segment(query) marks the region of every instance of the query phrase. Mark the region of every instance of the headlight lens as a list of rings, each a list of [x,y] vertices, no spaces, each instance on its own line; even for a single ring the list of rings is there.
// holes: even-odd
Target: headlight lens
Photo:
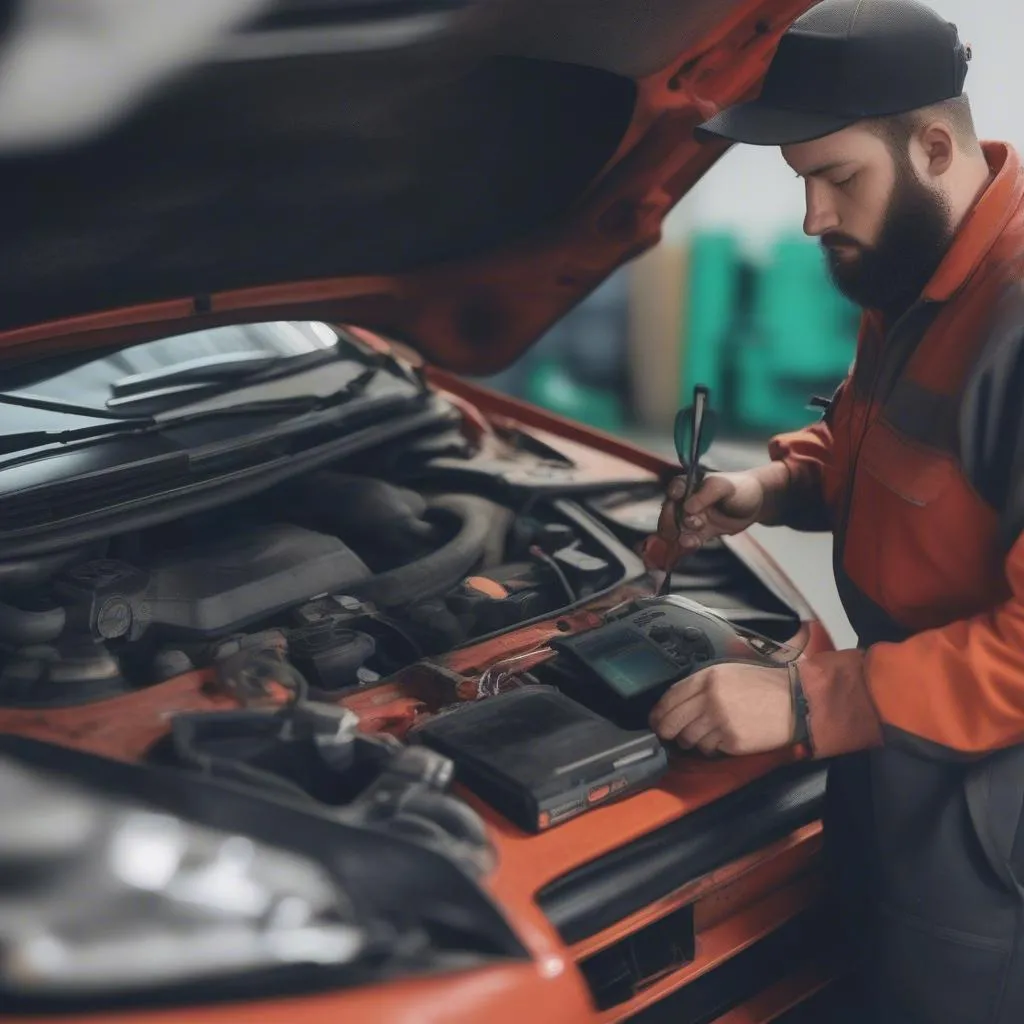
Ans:
[[[207,979],[264,968],[303,964],[342,965],[358,959],[368,940],[340,886],[319,864],[298,854],[146,809],[106,801],[63,781],[29,771],[12,760],[0,760],[0,959],[0,981],[7,990],[26,995],[126,991],[189,979]]]

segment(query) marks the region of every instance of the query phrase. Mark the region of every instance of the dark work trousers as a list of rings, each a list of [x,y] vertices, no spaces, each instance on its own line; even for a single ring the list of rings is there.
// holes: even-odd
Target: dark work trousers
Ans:
[[[1024,858],[1024,747],[966,762],[948,763],[890,746],[839,758],[831,763],[823,816],[829,899],[855,979],[836,992],[828,1014],[815,1024],[873,1024],[1024,1024],[1024,891],[1019,884]]]

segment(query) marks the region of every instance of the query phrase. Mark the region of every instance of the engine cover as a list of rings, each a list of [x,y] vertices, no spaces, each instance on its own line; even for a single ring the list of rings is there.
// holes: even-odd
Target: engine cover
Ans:
[[[137,636],[151,628],[167,639],[202,640],[234,632],[291,608],[321,594],[340,592],[370,577],[370,570],[342,541],[334,537],[283,523],[245,527],[232,535],[159,556],[140,571],[113,563],[87,563],[70,569],[58,587],[58,593],[69,606],[69,623],[88,618],[87,631],[105,638]]]
[[[176,555],[168,560],[151,566],[151,582],[147,594],[151,607],[152,623],[164,633],[184,637],[208,637],[240,629],[259,619],[270,617],[322,593],[337,592],[369,578],[369,569],[343,542],[335,537],[284,524],[274,524],[256,527]]]

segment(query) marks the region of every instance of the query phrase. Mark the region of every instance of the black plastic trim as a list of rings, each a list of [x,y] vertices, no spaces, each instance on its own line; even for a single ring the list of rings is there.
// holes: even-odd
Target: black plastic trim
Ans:
[[[693,982],[675,991],[665,998],[626,1019],[637,1024],[710,1024],[766,989],[790,972],[795,964],[821,960],[827,947],[827,931],[824,920],[815,912],[807,912],[790,920],[780,928]]]
[[[595,934],[644,907],[725,864],[759,850],[819,818],[825,789],[826,768],[821,762],[805,762],[785,767],[715,802],[584,865],[548,884],[537,894],[536,901],[566,943],[575,943]]]
[[[447,413],[443,407],[431,402],[424,408],[417,402],[413,411],[339,436],[302,453],[275,457],[263,463],[197,483],[78,517],[74,520],[51,524],[39,529],[24,529],[0,534],[0,558],[42,554],[103,539],[114,532],[142,529],[260,493],[297,476],[379,444],[415,433],[442,420]]]
[[[642,928],[610,946],[579,962],[578,966],[586,981],[592,997],[599,1010],[604,1011],[629,1000],[653,979],[692,962],[696,952],[696,942],[693,904],[688,904]]]

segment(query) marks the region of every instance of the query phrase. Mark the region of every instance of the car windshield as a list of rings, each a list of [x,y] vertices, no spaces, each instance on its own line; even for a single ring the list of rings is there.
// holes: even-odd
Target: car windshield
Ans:
[[[50,359],[5,370],[5,386],[0,398],[40,399],[68,407],[65,411],[87,416],[91,410],[103,417],[118,409],[118,396],[184,390],[221,381],[243,381],[246,376],[273,366],[284,366],[294,359],[297,367],[317,361],[318,354],[327,359],[338,353],[339,344],[345,344],[337,331],[322,322],[280,321],[219,327],[150,341],[92,357],[85,354]]]

